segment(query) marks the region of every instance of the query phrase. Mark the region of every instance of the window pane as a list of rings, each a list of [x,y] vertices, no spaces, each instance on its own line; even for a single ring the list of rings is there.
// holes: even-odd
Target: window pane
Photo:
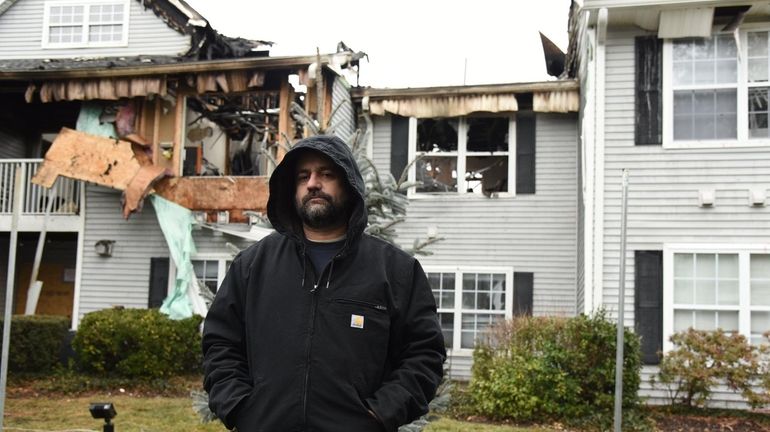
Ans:
[[[770,281],[764,280],[751,280],[751,305],[756,306],[770,306]]]
[[[695,282],[695,299],[694,303],[697,304],[713,305],[716,304],[716,285],[715,280],[707,280],[697,279]]]
[[[770,280],[770,254],[752,254],[750,258],[750,270],[752,279],[763,279]]]
[[[491,289],[491,274],[478,274],[477,277],[477,289],[480,291],[490,291]]]
[[[768,95],[769,87],[757,87],[748,89],[749,133],[750,137],[768,137]]]
[[[755,311],[751,313],[751,333],[752,339],[761,339],[762,335],[766,332],[770,331],[770,312],[764,311],[759,312]],[[762,341],[766,343],[766,340]]]
[[[505,293],[496,292],[491,295],[491,302],[490,309],[492,310],[505,311]]]
[[[674,304],[690,304],[694,303],[694,282],[690,279],[674,279]]]
[[[463,309],[474,310],[476,309],[475,294],[474,292],[464,292],[462,298],[462,305]]]
[[[457,192],[457,161],[456,157],[426,157],[422,158],[416,162],[416,180],[422,184],[416,187],[417,192]]]
[[[761,82],[768,81],[768,60],[765,56],[764,58],[750,58],[748,61],[748,68],[749,82]]]
[[[439,318],[445,345],[448,349],[453,347],[454,330],[454,313],[439,313]]]
[[[689,278],[693,276],[693,272],[694,264],[693,254],[685,253],[674,253],[674,272],[676,278]]]
[[[751,304],[754,306],[770,306],[770,255],[766,254],[752,254],[750,258],[750,278]]]
[[[216,261],[207,261],[205,264],[206,267],[205,274],[207,278],[217,278],[218,274],[218,262]]]
[[[693,326],[693,312],[689,310],[674,310],[674,332],[684,331]]]
[[[702,330],[711,331],[716,330],[717,326],[716,319],[716,312],[710,311],[695,311],[695,321],[693,327],[697,330]]]
[[[476,274],[472,273],[464,273],[463,276],[463,281],[462,286],[463,292],[472,292],[476,291]]]
[[[508,151],[508,139],[509,119],[504,117],[493,117],[489,118],[467,118],[468,127],[467,136],[467,151],[482,151],[487,152]]]
[[[739,330],[739,313],[737,312],[719,311],[721,312],[717,312],[717,317],[718,321],[717,326],[727,332],[733,333],[737,333]]]
[[[488,195],[493,192],[506,192],[508,184],[508,156],[474,156],[466,158],[466,169],[465,178],[467,186],[466,192]]]
[[[452,152],[457,151],[458,136],[457,132],[458,128],[458,119],[418,119],[417,124],[417,152]]]
[[[691,90],[674,92],[674,138],[678,140],[699,139],[731,139],[737,137],[737,91],[732,89],[724,89],[720,90]]]
[[[718,254],[718,267],[719,275],[720,279],[738,279],[739,275],[738,254]]]
[[[477,309],[486,310],[490,310],[490,296],[489,292],[479,292],[477,295]]]
[[[739,282],[736,278],[736,280],[720,280],[718,288],[718,295],[717,304],[722,305],[739,305]]]
[[[767,57],[768,53],[768,32],[748,32],[748,54],[750,58],[761,57]]]
[[[748,78],[749,82],[768,81],[768,32],[748,32]]]
[[[441,308],[452,309],[454,308],[454,291],[446,291],[442,292],[441,297],[439,304]]]
[[[716,275],[716,254],[696,254],[695,258],[696,262],[695,270],[695,274],[697,278],[702,278],[713,279]]]

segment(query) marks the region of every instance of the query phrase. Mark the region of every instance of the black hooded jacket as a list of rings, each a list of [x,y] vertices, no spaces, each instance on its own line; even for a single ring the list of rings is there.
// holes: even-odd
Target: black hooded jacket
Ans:
[[[242,432],[269,431],[392,431],[425,413],[441,380],[445,351],[433,296],[420,263],[395,246],[363,233],[367,222],[363,180],[348,146],[337,137],[319,136],[300,141],[284,158],[271,177],[268,216],[277,231],[240,253],[234,260],[206,317],[203,334],[204,384],[212,411],[229,427]],[[318,275],[306,255],[302,225],[295,211],[295,166],[299,153],[310,150],[321,151],[344,170],[352,207],[345,246]]]

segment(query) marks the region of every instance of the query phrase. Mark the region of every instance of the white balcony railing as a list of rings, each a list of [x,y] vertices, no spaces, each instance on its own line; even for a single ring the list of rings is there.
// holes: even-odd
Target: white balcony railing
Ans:
[[[15,175],[17,169],[21,169],[22,175],[22,215],[44,215],[50,195],[55,193],[54,202],[51,209],[51,215],[78,215],[80,208],[80,185],[78,181],[66,178],[60,176],[52,188],[48,189],[31,183],[31,179],[36,173],[43,159],[0,159],[0,214],[11,214],[13,210],[13,198]]]

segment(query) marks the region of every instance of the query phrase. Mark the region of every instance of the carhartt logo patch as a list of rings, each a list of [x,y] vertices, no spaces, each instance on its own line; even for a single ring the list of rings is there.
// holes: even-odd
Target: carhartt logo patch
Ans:
[[[357,328],[362,329],[364,328],[364,316],[353,314],[351,316],[351,322],[350,326],[353,328]]]

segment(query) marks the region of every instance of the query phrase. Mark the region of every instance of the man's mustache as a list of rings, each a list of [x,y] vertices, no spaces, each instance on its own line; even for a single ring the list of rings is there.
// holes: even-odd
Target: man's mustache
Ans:
[[[320,192],[311,192],[306,195],[302,198],[302,202],[303,206],[305,204],[312,199],[318,198],[322,198],[330,203],[334,202],[333,201],[332,197],[329,195],[319,191]]]

